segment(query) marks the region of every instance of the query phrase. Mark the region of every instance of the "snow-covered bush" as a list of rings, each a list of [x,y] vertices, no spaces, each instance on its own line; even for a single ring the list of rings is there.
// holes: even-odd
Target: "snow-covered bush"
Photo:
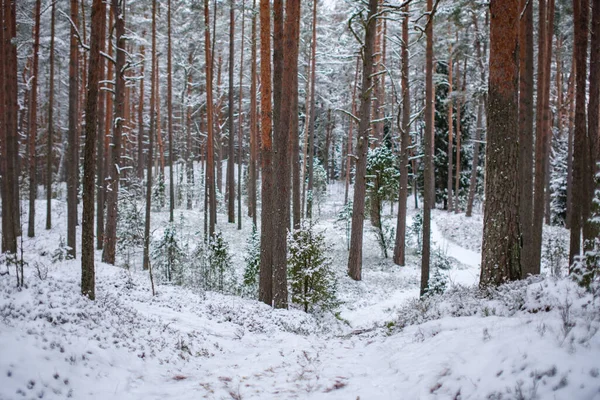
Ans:
[[[53,251],[51,255],[51,259],[52,263],[55,263],[64,261],[71,258],[72,257],[69,253],[69,246],[67,246],[65,241],[63,237],[61,236],[60,235],[58,247]]]
[[[153,267],[157,277],[161,280],[163,279],[168,282],[180,285],[184,284],[184,273],[183,271],[187,261],[187,254],[182,248],[178,237],[176,228],[174,224],[169,224],[165,229],[162,237],[159,241],[152,243],[151,259],[152,257]]]
[[[123,256],[125,268],[129,268],[132,255],[138,250],[142,248],[144,240],[144,231],[143,233],[145,214],[142,206],[137,201],[142,192],[139,182],[135,182],[127,189],[120,187],[118,216],[117,223],[117,253]]]
[[[260,262],[260,238],[256,226],[254,226],[251,235],[247,240],[246,255],[244,258],[246,264],[243,277],[243,285],[242,294],[248,297],[256,298],[258,291],[258,278]]]
[[[207,263],[204,277],[205,289],[225,293],[236,293],[236,282],[231,262],[231,256],[229,253],[229,246],[225,241],[221,232],[216,232],[209,242],[207,250]]]
[[[163,174],[159,174],[155,183],[152,189],[152,205],[156,211],[160,211],[165,206],[166,202],[166,193],[165,182]]]
[[[339,303],[336,296],[337,288],[337,282],[332,268],[331,259],[326,255],[330,248],[325,242],[325,238],[322,232],[316,233],[313,226],[304,220],[299,228],[288,234],[289,253],[288,258],[288,270],[292,302],[301,306],[305,312],[327,311],[336,307]]]
[[[543,241],[541,258],[542,265],[547,268],[551,276],[558,277],[562,277],[562,271],[568,264],[568,244],[563,232],[558,232],[551,230],[547,230]]]
[[[381,227],[372,227],[373,232],[375,235],[381,251],[381,253],[384,258],[388,258],[388,250],[394,245],[395,231],[395,227],[385,221],[381,221]]]
[[[407,232],[408,234],[408,238],[411,244],[416,246],[418,254],[421,254],[422,244],[423,215],[421,211],[420,213],[415,214],[413,218],[412,222],[408,228]]]

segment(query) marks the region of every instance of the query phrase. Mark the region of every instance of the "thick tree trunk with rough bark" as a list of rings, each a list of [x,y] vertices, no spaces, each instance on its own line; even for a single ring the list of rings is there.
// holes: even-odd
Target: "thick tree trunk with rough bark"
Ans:
[[[115,89],[113,130],[111,152],[111,164],[108,170],[107,185],[107,197],[106,201],[107,213],[105,235],[105,242],[102,257],[102,261],[114,265],[116,256],[117,227],[119,186],[121,177],[121,153],[123,129],[125,123],[124,119],[125,95],[125,78],[123,69],[125,65],[125,22],[122,9],[118,0],[112,0],[111,10],[114,14],[115,22],[116,42],[117,46],[116,51],[116,63],[115,68],[116,74],[115,78],[116,82]]]
[[[261,83],[261,159],[262,175],[261,196],[262,200],[261,217],[260,263],[259,286],[259,300],[271,306],[273,299],[273,254],[275,237],[274,226],[274,220],[275,208],[273,192],[273,169],[272,160],[273,156],[272,147],[272,108],[271,97],[272,93],[271,80],[271,36],[270,21],[271,9],[269,0],[260,0],[260,37],[261,61],[260,65]],[[275,20],[278,12],[283,13],[282,7],[277,10],[274,6]],[[276,77],[274,82],[280,81],[281,77]]]
[[[95,176],[98,121],[98,113],[99,83],[101,76],[100,65],[100,44],[105,38],[101,36],[102,26],[105,22],[105,4],[103,0],[94,0],[92,6],[90,44],[90,59],[88,75],[88,87],[85,112],[85,132],[83,192],[82,241],[82,267],[81,288],[82,294],[92,300],[95,299],[94,234]],[[117,0],[113,0],[113,8]]]
[[[365,39],[361,52],[363,66],[362,71],[362,82],[360,98],[360,104],[357,148],[356,155],[356,166],[352,221],[350,248],[348,263],[348,275],[355,280],[362,280],[362,255],[366,184],[366,160],[369,143],[371,104],[372,77],[375,45],[376,27],[376,17],[378,6],[378,0],[369,0],[369,6],[365,29]]]
[[[425,129],[423,143],[425,149],[424,154],[424,184],[423,217],[422,249],[421,268],[421,278],[420,293],[422,297],[428,289],[429,279],[431,236],[431,209],[434,205],[434,186],[433,156],[434,134],[434,98],[433,75],[433,21],[434,13],[432,0],[427,0],[427,11],[429,15],[425,32],[427,37],[426,48],[426,63],[425,68],[426,72],[425,117]]]
[[[204,2],[205,38],[205,52],[206,74],[207,129],[207,158],[206,173],[207,193],[209,197],[209,215],[208,232],[210,238],[215,234],[216,215],[216,197],[215,176],[214,147],[213,97],[213,66],[210,35],[209,2],[206,0]]]
[[[574,39],[575,45],[574,49],[575,75],[575,109],[573,151],[573,169],[571,207],[571,222],[569,264],[572,266],[576,256],[581,255],[581,233],[584,222],[584,218],[587,214],[585,209],[588,202],[586,196],[586,172],[588,148],[589,143],[586,122],[586,91],[587,69],[588,25],[589,13],[588,0],[573,0],[574,30]]]
[[[519,174],[520,208],[519,213],[523,245],[521,260],[521,266],[522,276],[526,276],[530,273],[533,264],[532,257],[532,238],[533,198],[532,194],[533,180],[533,118],[534,114],[533,103],[534,70],[533,65],[533,3],[528,0],[520,0],[520,8],[524,10],[519,22],[519,147]]]
[[[298,118],[297,109],[293,108],[298,95],[298,64],[300,21],[300,0],[286,0],[286,14],[283,35],[283,74],[281,80],[282,99],[280,111],[279,125],[275,130],[273,147],[274,151],[273,168],[278,173],[274,175],[274,182],[273,203],[274,207],[273,230],[273,303],[276,308],[287,308],[288,304],[287,269],[287,236],[290,220],[290,181],[289,138],[294,135],[290,133],[298,125],[294,120]]]
[[[402,111],[402,124],[400,127],[400,171],[399,193],[398,212],[394,253],[394,261],[397,265],[404,266],[405,264],[406,242],[405,244],[406,228],[408,185],[408,172],[410,137],[410,114],[411,110],[410,105],[409,68],[408,39],[409,25],[409,6],[405,6],[403,10],[405,14],[402,23],[401,64]]]
[[[492,0],[490,4],[491,17],[490,32],[490,64],[487,143],[486,150],[486,180],[485,184],[486,200],[484,215],[484,224],[480,286],[497,285],[510,280],[520,279],[521,275],[520,257],[521,247],[520,241],[518,168],[519,150],[518,111],[518,30],[519,0]]]
[[[257,149],[258,145],[257,120],[257,73],[256,66],[257,62],[256,35],[256,0],[253,0],[252,24],[251,31],[251,75],[250,98],[250,150],[248,180],[248,215],[252,218],[254,227],[256,226],[257,218],[257,195],[256,191],[257,173]]]

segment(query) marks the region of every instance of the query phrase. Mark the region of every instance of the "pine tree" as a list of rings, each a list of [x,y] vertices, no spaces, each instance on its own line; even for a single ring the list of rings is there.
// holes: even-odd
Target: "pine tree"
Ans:
[[[292,302],[300,305],[305,312],[327,311],[336,307],[339,303],[336,296],[337,288],[337,282],[332,267],[332,259],[326,255],[331,249],[326,245],[325,238],[322,232],[314,233],[314,226],[305,220],[301,224],[300,228],[293,231],[288,237],[289,254],[288,261],[288,267]]]

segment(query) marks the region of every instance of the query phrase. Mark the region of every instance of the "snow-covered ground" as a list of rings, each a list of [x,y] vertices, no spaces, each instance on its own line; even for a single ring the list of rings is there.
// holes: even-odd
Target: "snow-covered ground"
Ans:
[[[335,221],[343,202],[343,186],[331,185],[318,217],[317,229],[324,230],[339,281],[339,297],[343,302],[337,315],[315,316],[296,310],[275,310],[257,301],[209,292],[203,293],[169,285],[157,286],[158,296],[152,297],[148,276],[136,266],[129,270],[100,263],[97,253],[97,299],[93,302],[80,296],[80,265],[77,260],[51,264],[50,257],[64,231],[65,204],[54,202],[56,227],[46,232],[40,217],[36,239],[24,239],[27,289],[16,290],[14,274],[0,276],[0,399],[217,399],[600,399],[600,305],[569,280],[554,278],[533,278],[484,293],[474,287],[479,277],[481,218],[435,211],[432,238],[439,252],[450,258],[452,267],[447,274],[452,285],[444,296],[419,301],[420,258],[411,247],[405,268],[382,258],[378,243],[366,222],[363,280],[355,283],[345,275],[347,256],[344,224]],[[241,233],[219,216],[219,225],[232,250],[237,275],[243,271],[245,244],[250,232],[248,219]],[[182,225],[191,234],[202,229],[201,212],[177,210]],[[152,215],[159,228],[167,217],[165,212]],[[45,204],[40,201],[38,216],[42,217]],[[387,216],[388,223],[395,225],[392,215]],[[416,210],[410,210],[409,226]]]

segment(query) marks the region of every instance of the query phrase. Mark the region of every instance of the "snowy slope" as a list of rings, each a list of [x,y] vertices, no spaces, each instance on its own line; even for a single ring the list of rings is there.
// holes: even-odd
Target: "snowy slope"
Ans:
[[[346,252],[344,231],[333,221],[340,206],[340,187],[330,187],[330,197],[322,207],[318,227],[325,230],[340,283],[340,320],[330,315],[317,318],[296,310],[276,310],[252,300],[209,292],[200,293],[179,287],[160,285],[156,298],[151,295],[147,273],[97,263],[97,299],[94,303],[79,296],[80,266],[76,260],[50,264],[48,253],[56,247],[62,225],[49,232],[39,229],[39,238],[25,242],[27,289],[16,290],[14,274],[0,277],[0,399],[199,399],[459,399],[600,399],[600,304],[567,279],[537,278],[485,293],[468,286],[455,285],[442,297],[418,301],[419,258],[409,251],[408,266],[401,268],[382,258],[371,231],[365,234],[364,280],[356,283],[345,277]],[[479,254],[447,240],[436,222],[432,238],[456,262],[448,273],[456,283],[468,284],[477,282]],[[236,232],[234,227],[223,224],[224,235],[230,242],[237,270],[243,269],[243,250],[248,231]],[[200,225],[189,213],[185,223]],[[38,276],[35,265],[41,266],[42,279]],[[158,225],[165,216],[157,212]],[[56,203],[58,213],[64,204]],[[445,215],[436,213],[436,221]]]

